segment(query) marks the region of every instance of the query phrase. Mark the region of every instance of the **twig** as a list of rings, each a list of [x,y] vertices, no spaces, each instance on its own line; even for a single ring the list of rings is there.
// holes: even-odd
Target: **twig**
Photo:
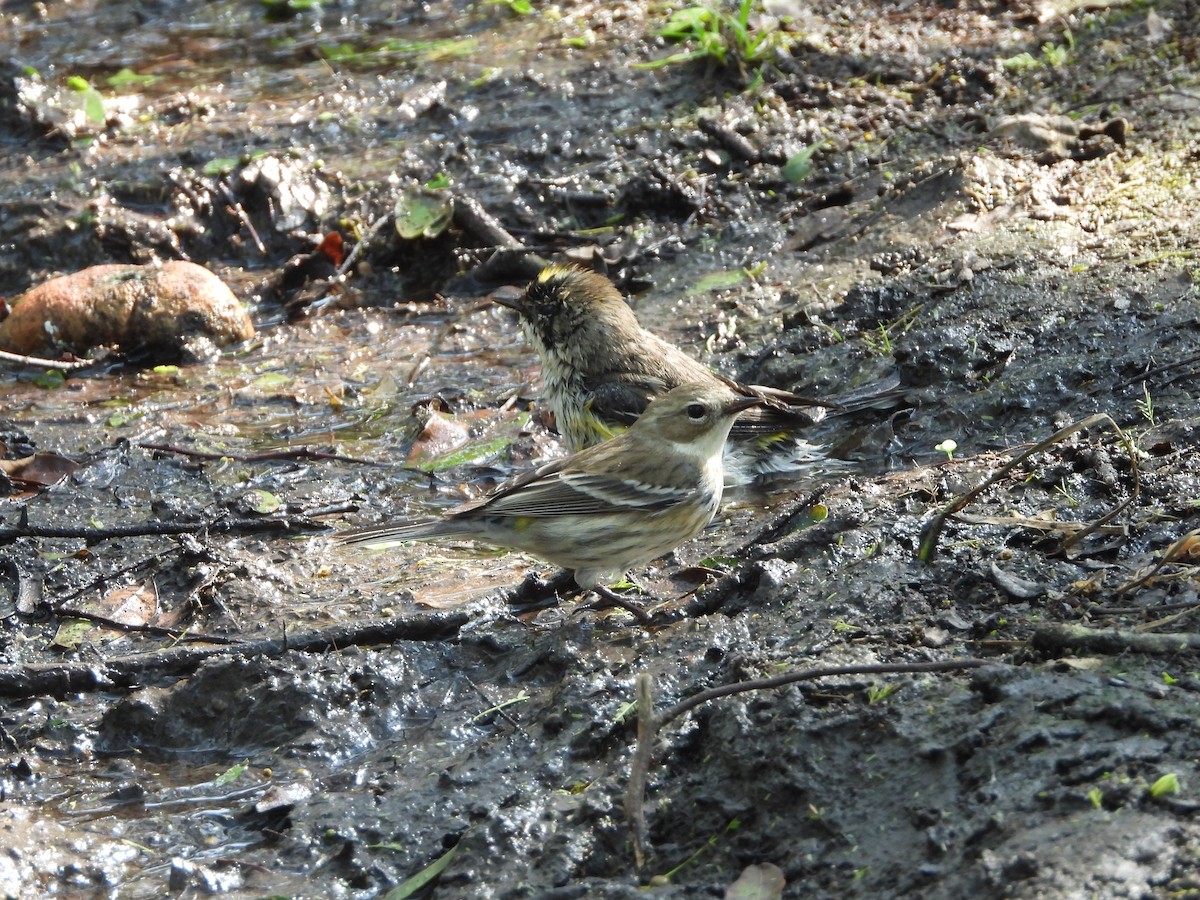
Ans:
[[[258,532],[285,533],[300,529],[323,529],[327,526],[300,516],[271,518],[220,518],[188,523],[156,521],[101,528],[28,524],[0,527],[0,545],[24,537],[61,538],[76,538],[92,542],[123,537],[152,536],[199,533]]]
[[[955,671],[999,664],[993,660],[974,658],[957,659],[919,663],[883,663],[811,668],[798,670],[767,678],[734,683],[700,692],[668,708],[654,718],[655,731],[692,709],[712,700],[731,695],[757,690],[777,688],[800,681],[826,677],[847,675],[902,674]]]
[[[87,368],[96,365],[98,361],[89,359],[67,360],[55,360],[21,354],[0,350],[0,359],[22,365],[41,368],[48,368],[63,371],[74,371]]]
[[[219,189],[229,205],[229,209],[247,230],[260,254],[267,255],[267,249],[240,202],[236,197],[225,180],[221,180],[218,184]]]
[[[216,451],[208,451],[154,442],[138,442],[135,446],[155,452],[170,453],[202,459],[228,459],[243,462],[286,460],[332,460],[372,466],[380,466],[386,464],[309,447],[302,447],[246,454]]]
[[[526,249],[523,244],[509,233],[497,219],[493,216],[474,198],[461,193],[454,196],[454,220],[457,225],[484,241],[490,246],[501,249],[522,250]]]
[[[101,589],[106,585],[124,576],[134,573],[143,568],[153,565],[161,564],[167,557],[183,552],[183,544],[179,542],[149,556],[124,565],[119,568],[101,574],[89,582],[79,586],[68,593],[59,595],[59,608],[52,607],[50,611],[55,612],[67,602],[81,596],[90,591]]]
[[[337,277],[343,276],[347,272],[382,227],[392,218],[393,214],[390,210],[377,218],[358,239],[337,270]]]
[[[1195,554],[1200,544],[1200,529],[1194,529],[1171,544],[1156,563],[1146,574],[1127,583],[1117,588],[1115,593],[1119,595],[1130,591],[1148,582],[1162,569],[1169,564],[1178,562],[1184,557],[1189,557]]]
[[[697,123],[699,130],[716,141],[732,154],[746,162],[753,163],[759,162],[761,158],[761,153],[749,140],[735,130],[711,117],[701,117]]]
[[[1034,649],[1053,654],[1060,654],[1069,650],[1081,650],[1092,653],[1121,654],[1129,652],[1151,654],[1177,654],[1186,650],[1200,650],[1200,634],[1192,633],[1155,634],[1117,629],[1099,630],[1076,625],[1048,624],[1037,627],[1030,639],[1030,644]]]
[[[645,859],[644,795],[649,762],[654,742],[659,731],[667,724],[691,710],[714,699],[755,690],[772,689],[805,680],[844,675],[903,674],[956,671],[1000,664],[995,661],[976,658],[964,658],[920,663],[886,663],[806,668],[767,678],[734,683],[700,692],[673,705],[657,715],[653,714],[649,675],[639,675],[636,682],[638,709],[638,733],[632,758],[629,784],[626,794],[626,810],[634,842],[635,863],[640,869]]]
[[[225,636],[205,634],[147,624],[134,624],[122,622],[97,613],[57,605],[50,607],[49,611],[56,616],[89,621],[108,629],[131,633],[141,633],[170,638],[178,642],[197,643],[201,642],[224,645],[244,643],[238,639]]]
[[[1032,455],[1046,449],[1074,433],[1104,422],[1108,422],[1126,444],[1133,484],[1129,498],[1103,516],[1064,539],[1061,545],[1063,550],[1078,543],[1086,537],[1104,526],[1128,507],[1137,497],[1140,491],[1140,478],[1135,450],[1131,441],[1108,414],[1098,413],[1060,429],[1049,437],[1024,451],[976,487],[962,494],[929,520],[922,530],[922,539],[917,552],[917,558],[924,562],[932,562],[936,551],[938,541],[947,519],[964,508],[988,488],[1003,478],[1018,465]]]
[[[460,228],[474,235],[495,251],[488,260],[476,268],[474,277],[478,278],[492,269],[512,264],[521,275],[531,277],[547,265],[549,261],[527,248],[516,238],[474,198],[463,194],[456,194],[454,198],[454,222]]]
[[[276,658],[288,652],[324,653],[355,645],[389,644],[398,641],[426,641],[443,640],[456,634],[470,618],[464,611],[369,621],[349,626],[344,625],[293,636],[249,641],[222,647],[174,647],[159,651],[121,656],[102,661],[0,666],[0,696],[26,697],[129,688],[149,681],[189,675],[208,659],[230,656]]]
[[[1118,390],[1138,382],[1146,380],[1154,376],[1168,372],[1180,367],[1200,362],[1200,354],[1196,354],[1177,361],[1152,368],[1145,371],[1114,385],[1114,390]]]
[[[642,673],[637,676],[635,684],[637,708],[637,738],[631,763],[631,771],[626,793],[626,810],[632,833],[636,869],[640,871],[645,863],[645,849],[647,841],[644,804],[646,781],[655,732],[652,677],[647,673]]]

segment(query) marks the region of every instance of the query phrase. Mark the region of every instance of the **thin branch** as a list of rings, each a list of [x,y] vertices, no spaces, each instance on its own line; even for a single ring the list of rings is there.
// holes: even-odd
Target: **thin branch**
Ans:
[[[1049,624],[1039,626],[1030,638],[1030,645],[1035,649],[1046,653],[1061,654],[1071,650],[1113,655],[1135,653],[1173,655],[1189,650],[1200,650],[1200,633],[1173,633],[1159,634],[1115,629],[1099,630],[1077,625]]]
[[[63,696],[71,693],[124,689],[159,680],[189,675],[208,659],[236,656],[276,658],[288,652],[324,653],[337,651],[347,646],[388,644],[400,641],[436,641],[452,637],[470,620],[467,612],[397,617],[329,628],[298,635],[249,641],[218,647],[178,646],[158,651],[120,656],[98,661],[0,666],[0,696],[31,697],[44,695]]]
[[[640,673],[635,681],[637,708],[637,738],[631,765],[631,771],[626,793],[626,810],[632,833],[636,869],[640,870],[645,866],[647,838],[644,804],[646,781],[655,733],[652,677],[647,673]]]
[[[208,643],[224,645],[241,644],[241,640],[224,636],[189,632],[189,631],[147,624],[137,624],[127,623],[96,613],[58,605],[50,607],[50,612],[58,617],[85,620],[108,629],[129,633],[141,633],[170,638],[175,641],[191,643]]]
[[[96,528],[92,527],[41,525],[25,523],[17,526],[0,527],[0,544],[11,542],[22,537],[57,538],[76,538],[92,542],[125,537],[174,535],[178,534],[243,532],[256,533],[287,533],[295,531],[325,529],[326,525],[312,521],[302,516],[257,518],[228,517],[188,523],[156,521]]]
[[[89,359],[69,360],[55,360],[39,357],[26,355],[0,350],[0,360],[16,363],[22,365],[39,368],[46,368],[64,371],[76,371],[97,365],[97,361]]]
[[[285,460],[333,460],[364,465],[381,466],[386,464],[309,447],[300,447],[245,454],[217,451],[209,451],[183,447],[176,445],[151,442],[138,442],[136,446],[150,451],[176,454],[194,458],[215,460],[228,459],[243,462],[251,462]]]
[[[788,685],[796,682],[826,677],[849,675],[904,674],[957,671],[1001,664],[994,660],[974,658],[957,659],[919,663],[886,663],[806,668],[767,678],[734,683],[700,692],[673,705],[655,717],[653,728],[657,730],[689,711],[714,699],[755,690],[772,689]]]
[[[646,842],[646,826],[644,812],[644,797],[652,748],[659,732],[665,725],[687,712],[714,699],[755,690],[772,689],[801,681],[833,676],[946,672],[1000,665],[997,661],[974,658],[918,663],[886,663],[807,668],[768,678],[739,682],[700,692],[654,715],[650,676],[642,673],[637,679],[638,728],[626,796],[626,811],[633,839],[636,866],[640,869],[645,864]]]
[[[1104,526],[1128,507],[1140,494],[1140,478],[1135,449],[1131,441],[1108,414],[1098,413],[1060,429],[1044,440],[1028,448],[974,488],[962,494],[931,518],[922,531],[922,537],[917,553],[917,558],[924,562],[932,562],[936,552],[938,541],[947,519],[967,506],[989,487],[1003,478],[1027,458],[1050,447],[1077,432],[1101,423],[1107,422],[1126,444],[1133,484],[1129,498],[1106,514],[1068,537],[1062,543],[1063,549],[1079,543],[1082,539]]]

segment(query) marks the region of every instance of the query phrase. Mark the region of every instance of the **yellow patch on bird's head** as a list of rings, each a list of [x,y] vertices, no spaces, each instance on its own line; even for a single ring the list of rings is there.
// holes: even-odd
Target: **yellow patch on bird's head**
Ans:
[[[554,263],[543,268],[538,274],[536,278],[536,282],[543,285],[557,279],[564,279],[581,273],[585,271],[578,266],[573,264],[562,264]]]

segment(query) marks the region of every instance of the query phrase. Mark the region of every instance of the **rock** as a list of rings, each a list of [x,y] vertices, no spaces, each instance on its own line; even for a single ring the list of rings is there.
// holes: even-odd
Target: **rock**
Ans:
[[[118,264],[100,265],[52,279],[32,289],[11,303],[11,313],[0,322],[0,348],[17,354],[44,355],[65,350],[80,356],[95,347],[110,346],[127,353],[144,352],[158,362],[189,356],[193,342],[206,340],[220,347],[253,337],[254,329],[248,313],[230,289],[215,274],[192,262],[173,261],[143,266]]]

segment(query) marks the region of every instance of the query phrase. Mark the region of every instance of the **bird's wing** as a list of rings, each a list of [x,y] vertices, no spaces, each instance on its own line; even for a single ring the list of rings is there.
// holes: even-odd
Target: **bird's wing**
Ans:
[[[645,484],[635,480],[608,475],[561,471],[560,467],[552,471],[526,479],[522,483],[506,485],[500,491],[469,506],[456,509],[454,515],[471,514],[540,517],[602,513],[634,510],[651,511],[665,509],[686,500],[691,493],[688,489]]]
[[[644,381],[622,380],[614,377],[610,380],[590,380],[584,384],[588,392],[586,403],[588,410],[605,422],[626,425],[632,424],[639,417],[654,398],[665,391],[664,387]]]

